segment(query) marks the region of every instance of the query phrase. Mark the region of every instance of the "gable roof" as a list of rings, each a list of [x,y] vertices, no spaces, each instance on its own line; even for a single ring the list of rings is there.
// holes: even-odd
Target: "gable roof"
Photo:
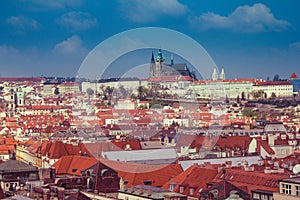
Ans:
[[[56,162],[51,166],[55,167],[56,174],[60,175],[65,174],[70,175],[74,175],[81,176],[82,174],[81,172],[86,170],[97,164],[99,162],[97,159],[84,156],[63,156]]]
[[[219,191],[218,192],[213,194],[217,195],[215,197],[215,199],[225,199],[229,197],[232,193],[233,191],[239,195],[242,199],[250,199],[250,195],[249,194],[233,184],[230,183],[225,180],[223,180],[216,183],[215,183],[210,187],[200,192],[200,196],[208,196],[209,193],[215,190]]]
[[[151,181],[151,185],[153,186],[160,187],[164,185],[167,181],[176,176],[182,172],[182,168],[179,164],[157,165],[147,165],[127,162],[113,161],[105,159],[100,159],[100,162],[110,168],[118,172],[118,176],[121,177],[124,181],[128,181],[128,182],[125,187],[130,187],[142,184],[144,184],[144,181]]]
[[[216,146],[220,147],[221,150],[225,150],[227,148],[234,149],[235,147],[239,147],[243,149],[244,150],[248,149],[250,143],[252,139],[251,139],[249,135],[244,135],[246,136],[232,136],[222,137],[221,135],[216,143]]]
[[[252,190],[260,189],[269,191],[278,192],[279,185],[278,184],[278,180],[280,179],[289,177],[289,175],[283,174],[267,174],[259,172],[251,171],[244,171],[240,169],[226,169],[226,173],[221,172],[217,175],[213,181],[217,182],[221,180],[225,180],[239,187],[241,186],[245,186],[248,188],[248,192],[250,195]]]
[[[174,192],[180,192],[180,187],[183,186],[185,190],[181,193],[190,196],[198,197],[198,190],[206,188],[206,183],[212,181],[218,173],[217,169],[209,168],[203,166],[197,165],[193,165],[175,177],[171,179],[171,180],[164,184],[163,188],[168,190],[171,184],[175,184]],[[193,188],[195,192],[191,195],[189,189]]]
[[[3,173],[7,173],[22,172],[37,171],[37,168],[31,165],[25,163],[18,160],[9,160],[2,163],[0,163],[0,171]]]

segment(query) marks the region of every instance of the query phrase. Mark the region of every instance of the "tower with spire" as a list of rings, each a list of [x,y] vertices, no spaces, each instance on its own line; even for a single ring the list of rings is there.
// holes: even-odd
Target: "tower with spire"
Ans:
[[[155,74],[156,66],[154,57],[153,50],[152,53],[150,65],[150,76],[148,77],[155,77]]]
[[[150,77],[158,77],[162,76],[162,70],[164,63],[165,65],[165,60],[162,54],[162,52],[160,48],[158,51],[158,54],[156,58],[154,58],[154,55],[152,51],[152,53],[150,67]]]
[[[162,71],[162,67],[165,63],[165,60],[162,54],[162,52],[160,48],[158,51],[158,56],[157,56],[155,64],[156,64],[156,71],[155,69],[156,73],[155,76],[158,77],[159,77],[163,74],[161,73]]]
[[[214,68],[212,75],[212,80],[218,80],[218,73],[216,68]]]
[[[221,80],[225,80],[225,78],[226,78],[224,69],[223,67],[221,71],[220,78]]]

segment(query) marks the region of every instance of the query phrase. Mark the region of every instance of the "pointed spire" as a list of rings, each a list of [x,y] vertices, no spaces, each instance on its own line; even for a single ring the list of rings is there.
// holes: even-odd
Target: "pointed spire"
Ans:
[[[171,56],[171,65],[174,65],[174,58],[172,53]]]
[[[216,68],[214,68],[212,75],[212,80],[218,80],[218,73]]]
[[[153,52],[152,50],[151,63],[154,63],[155,61]]]
[[[226,76],[225,75],[224,69],[223,67],[221,71],[220,78],[221,80],[225,80]]]

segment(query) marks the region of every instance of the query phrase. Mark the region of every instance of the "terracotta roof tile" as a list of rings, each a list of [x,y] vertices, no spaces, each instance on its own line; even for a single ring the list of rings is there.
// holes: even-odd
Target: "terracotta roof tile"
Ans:
[[[113,161],[104,159],[100,159],[100,162],[118,172],[118,176],[123,178],[124,181],[128,181],[126,187],[130,187],[138,185],[144,184],[144,181],[151,181],[151,185],[153,186],[160,187],[162,186],[173,177],[174,177],[181,173],[182,169],[180,165],[179,164],[157,165],[147,165],[127,162]]]
[[[163,189],[169,189],[171,184],[176,184],[173,186],[175,186],[173,191],[176,192],[180,193],[180,187],[184,187],[183,195],[184,194],[190,196],[197,197],[198,195],[198,191],[201,189],[205,189],[206,187],[206,183],[211,182],[215,177],[218,173],[217,169],[209,168],[204,167],[204,166],[197,165],[193,165],[175,177],[171,179],[171,180],[164,184]],[[193,188],[196,192],[192,195],[191,196],[188,189]]]
[[[80,176],[82,175],[81,172],[95,165],[99,162],[97,159],[84,156],[62,156],[57,162],[53,164],[53,166],[54,168],[55,166],[56,174],[60,175],[65,174],[72,175],[76,175]]]

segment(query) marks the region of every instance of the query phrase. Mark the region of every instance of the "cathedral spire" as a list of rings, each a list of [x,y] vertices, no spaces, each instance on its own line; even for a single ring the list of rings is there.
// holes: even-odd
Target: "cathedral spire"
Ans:
[[[218,73],[216,68],[214,68],[212,75],[212,80],[218,80]]]
[[[223,67],[221,71],[220,78],[221,80],[225,80],[226,77],[225,76],[224,68]]]
[[[154,63],[155,61],[153,51],[152,52],[151,63]]]

